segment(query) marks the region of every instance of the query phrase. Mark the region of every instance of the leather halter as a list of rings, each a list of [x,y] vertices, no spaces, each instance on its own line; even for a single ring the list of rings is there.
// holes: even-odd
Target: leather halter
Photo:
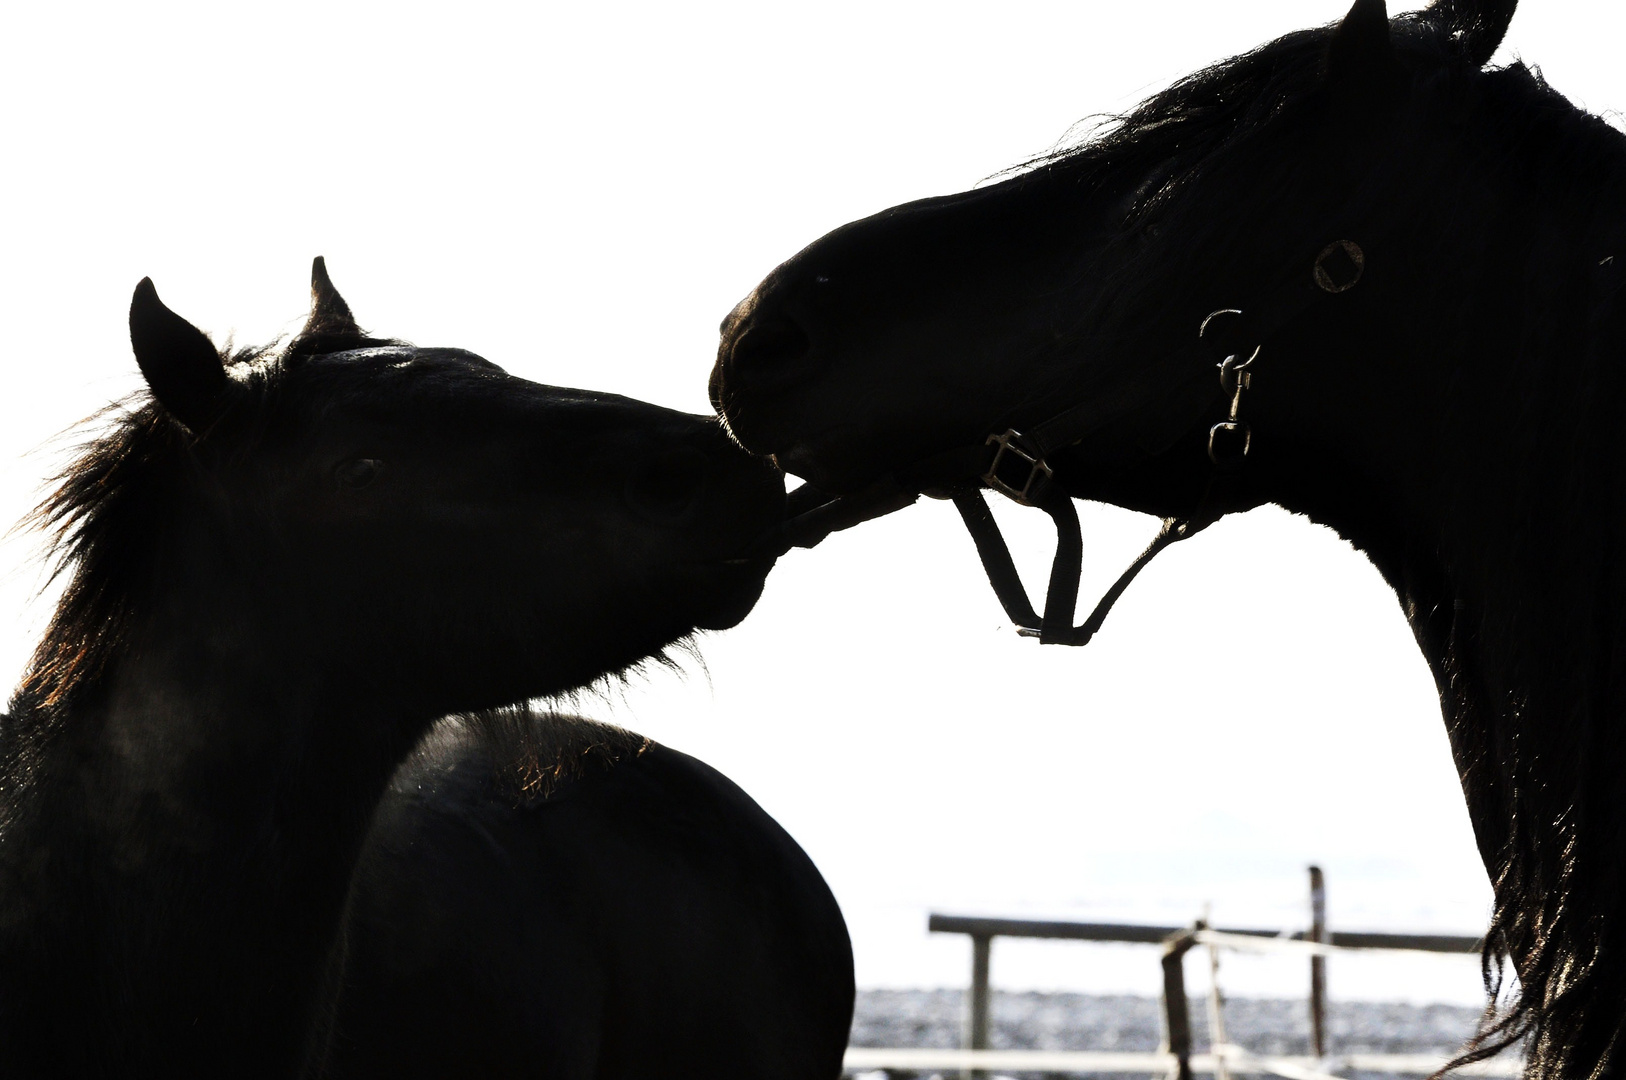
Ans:
[[[1013,428],[988,436],[981,444],[959,447],[918,461],[883,477],[858,493],[832,498],[806,484],[787,496],[787,522],[763,541],[775,555],[793,547],[813,547],[831,533],[912,504],[922,494],[953,500],[974,542],[993,589],[1019,633],[1046,644],[1083,645],[1091,639],[1131,581],[1160,551],[1205,529],[1232,508],[1229,479],[1243,466],[1251,446],[1251,428],[1241,415],[1242,397],[1252,383],[1252,364],[1281,330],[1320,300],[1352,289],[1364,272],[1365,255],[1355,242],[1340,239],[1321,249],[1308,272],[1294,271],[1250,309],[1220,309],[1202,320],[1195,345],[1217,362],[1221,388],[1229,401],[1228,416],[1208,429],[1208,454],[1214,469],[1204,493],[1190,514],[1165,519],[1157,536],[1105,593],[1083,624],[1072,625],[1082,565],[1082,532],[1072,498],[1054,478],[1049,456],[1072,446],[1120,415],[1124,388],[1077,403],[1023,433]],[[1057,540],[1042,617],[1036,613],[1021,583],[1008,548],[981,493],[984,486],[1048,514],[1056,525]],[[1193,378],[1202,370],[1194,363]]]

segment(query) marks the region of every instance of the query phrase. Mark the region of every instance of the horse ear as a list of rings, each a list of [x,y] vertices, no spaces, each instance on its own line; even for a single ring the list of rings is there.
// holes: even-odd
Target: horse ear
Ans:
[[[318,335],[349,336],[364,336],[363,332],[356,323],[348,305],[334,286],[329,276],[322,256],[317,256],[313,261],[311,278],[312,312],[300,336],[313,337]]]
[[[1354,4],[1334,30],[1329,49],[1327,67],[1329,84],[1338,100],[1358,108],[1391,102],[1403,87],[1405,72],[1396,55],[1391,35],[1385,0],[1355,0]]]
[[[220,354],[206,335],[163,305],[150,278],[143,278],[134,291],[129,317],[132,346],[139,366],[155,399],[169,414],[195,433],[203,431],[218,413],[222,395],[229,381]]]
[[[1429,16],[1444,23],[1454,41],[1459,43],[1466,55],[1477,68],[1487,64],[1504,38],[1517,6],[1517,0],[1437,0],[1428,10]]]

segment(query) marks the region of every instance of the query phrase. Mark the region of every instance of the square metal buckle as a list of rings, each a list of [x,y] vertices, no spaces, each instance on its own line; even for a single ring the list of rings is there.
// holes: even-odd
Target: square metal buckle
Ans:
[[[1030,496],[1052,478],[1053,471],[1040,455],[1030,452],[1023,444],[1025,437],[1013,428],[1003,433],[987,437],[985,444],[997,446],[996,453],[986,472],[981,477],[984,484],[1022,505],[1033,506]],[[1021,479],[1020,487],[1000,475],[1002,465],[1012,468],[1007,462],[1007,456],[1014,462],[1021,462],[1013,468],[1018,471],[1025,465],[1026,476],[1012,477]]]

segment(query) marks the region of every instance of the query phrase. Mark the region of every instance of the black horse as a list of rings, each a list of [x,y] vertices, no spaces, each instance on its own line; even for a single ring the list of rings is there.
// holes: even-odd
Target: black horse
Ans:
[[[394,780],[376,818],[357,873],[331,1073],[343,1077],[540,1077],[552,1080],[709,1080],[716,1077],[833,1080],[839,1075],[854,1003],[851,948],[838,906],[813,864],[789,836],[739,788],[699,761],[616,728],[521,711],[463,718],[441,726]]]
[[[1168,516],[1175,536],[1222,514],[1273,501],[1331,526],[1368,554],[1395,591],[1431,665],[1495,904],[1487,946],[1487,984],[1510,957],[1519,995],[1480,1035],[1475,1054],[1526,1036],[1530,1076],[1559,1078],[1613,1071],[1626,1015],[1626,733],[1626,446],[1618,437],[1626,368],[1626,137],[1568,102],[1522,64],[1485,70],[1513,14],[1514,0],[1448,0],[1390,22],[1381,0],[1359,0],[1337,25],[1289,35],[1179,81],[1088,141],[981,190],[908,204],[835,230],[779,267],[725,320],[712,397],[741,442],[832,493],[881,493],[880,509],[923,490],[960,496],[982,476],[1064,516],[1062,492]]]
[[[0,731],[0,1059],[7,1076],[290,1076],[319,1068],[344,970],[344,909],[370,821],[396,769],[440,716],[570,690],[652,655],[698,627],[730,627],[752,608],[771,560],[744,554],[751,540],[784,513],[780,478],[730,445],[714,422],[615,397],[532,385],[463,350],[417,348],[364,336],[317,262],[311,322],[285,349],[224,355],[141,282],[129,313],[134,352],[153,397],[120,411],[66,472],[36,517],[55,530],[71,579]]]

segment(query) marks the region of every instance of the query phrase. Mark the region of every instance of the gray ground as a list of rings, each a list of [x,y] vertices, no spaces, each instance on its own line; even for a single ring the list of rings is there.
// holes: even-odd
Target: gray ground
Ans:
[[[993,1048],[1022,1049],[1153,1051],[1162,1038],[1160,1004],[1156,998],[995,991],[991,1011]],[[1329,1053],[1412,1053],[1453,1054],[1476,1029],[1480,1011],[1471,1007],[1334,1001],[1329,1004]],[[851,1045],[873,1047],[959,1047],[965,1019],[963,990],[868,990],[859,992]],[[1258,1054],[1308,1054],[1308,1014],[1305,1000],[1233,999],[1226,1001],[1224,1015],[1228,1039]],[[1206,999],[1198,997],[1190,1004],[1196,1051],[1209,1047]]]

